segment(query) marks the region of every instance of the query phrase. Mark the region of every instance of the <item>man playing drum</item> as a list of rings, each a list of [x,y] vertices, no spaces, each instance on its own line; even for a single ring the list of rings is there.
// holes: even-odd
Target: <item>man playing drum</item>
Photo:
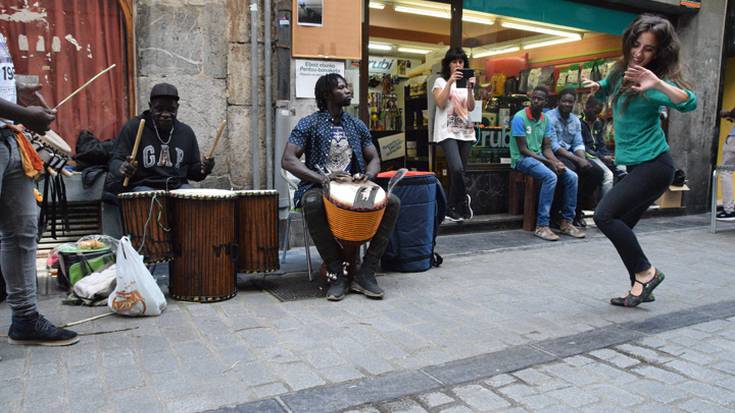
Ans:
[[[16,83],[13,62],[4,36],[0,34],[0,131],[0,262],[6,285],[8,303],[12,311],[12,321],[8,333],[8,341],[12,344],[69,345],[78,342],[77,333],[55,326],[37,312],[36,257],[38,226],[38,208],[33,191],[34,183],[27,175],[29,169],[34,169],[30,160],[35,153],[28,153],[30,146],[22,135],[17,135],[8,125],[14,121],[39,134],[43,134],[55,118],[56,112],[43,107],[43,102],[35,92],[40,87],[23,87]]]
[[[342,300],[349,289],[372,298],[383,298],[384,292],[378,285],[375,274],[380,259],[386,247],[398,217],[400,202],[396,196],[390,195],[382,220],[376,233],[372,239],[362,264],[351,285],[341,263],[348,257],[341,257],[341,248],[331,231],[327,221],[321,187],[331,180],[362,182],[373,179],[380,169],[380,158],[372,142],[370,133],[364,123],[342,110],[351,103],[352,94],[343,77],[338,74],[330,73],[319,78],[315,86],[315,96],[319,111],[301,119],[291,133],[282,158],[282,167],[302,180],[294,196],[296,205],[303,208],[310,234],[326,266],[331,284],[327,293],[327,300],[336,301]],[[305,154],[305,164],[299,160]]]
[[[189,180],[200,181],[210,174],[215,164],[214,158],[201,158],[197,140],[192,128],[177,119],[179,97],[176,87],[167,83],[160,83],[153,86],[150,94],[149,109],[126,123],[117,138],[105,187],[106,195],[103,204],[103,232],[107,235],[120,238],[123,232],[116,195],[122,192],[134,192],[191,188]],[[142,119],[145,123],[136,155],[130,156],[135,145],[136,134]],[[125,177],[129,179],[128,186],[123,185]]]

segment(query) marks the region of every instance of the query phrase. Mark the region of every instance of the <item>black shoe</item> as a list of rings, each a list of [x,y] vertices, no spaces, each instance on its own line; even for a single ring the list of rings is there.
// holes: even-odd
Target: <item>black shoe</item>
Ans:
[[[450,221],[459,223],[464,221],[464,218],[462,214],[458,212],[455,208],[448,208],[446,214],[445,213],[445,218]]]
[[[326,295],[327,300],[332,301],[341,301],[345,296],[348,290],[349,286],[348,280],[346,276],[340,275],[335,280],[331,282]]]
[[[580,228],[586,228],[587,226],[586,220],[585,220],[583,212],[579,211],[576,215],[573,221],[573,225]]]
[[[716,215],[716,219],[720,221],[735,221],[735,211],[728,213],[723,210],[723,211],[718,212]]]
[[[79,339],[76,332],[61,328],[55,326],[38,313],[28,317],[19,317],[13,316],[11,325],[8,334],[8,340],[9,344],[28,345],[57,346],[65,346],[77,343]]]
[[[615,297],[610,299],[610,303],[613,305],[618,306],[626,306],[625,303],[625,299],[628,297]],[[640,303],[647,303],[654,302],[656,297],[652,294],[649,295],[649,296],[642,299]]]
[[[362,267],[351,284],[351,290],[363,294],[369,298],[382,299],[384,295],[384,291],[379,287],[373,270],[363,270]]]

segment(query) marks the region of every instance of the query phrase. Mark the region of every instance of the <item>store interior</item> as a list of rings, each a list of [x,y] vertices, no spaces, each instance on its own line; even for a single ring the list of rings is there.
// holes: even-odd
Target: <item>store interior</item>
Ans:
[[[474,69],[477,80],[475,95],[478,104],[471,117],[475,121],[477,141],[471,152],[466,173],[471,183],[470,191],[476,191],[477,209],[480,214],[507,213],[508,173],[510,169],[509,140],[509,123],[512,115],[527,104],[526,92],[543,83],[551,90],[549,107],[555,106],[557,92],[567,88],[577,88],[579,114],[587,96],[580,87],[582,77],[596,79],[603,78],[621,51],[619,36],[513,17],[464,9],[462,21],[462,45],[470,58],[470,68]],[[417,0],[374,0],[369,2],[369,78],[360,85],[368,88],[369,127],[383,159],[383,170],[405,167],[415,170],[432,171],[446,184],[446,163],[439,147],[430,143],[433,126],[433,97],[429,89],[441,72],[441,61],[450,43],[450,7],[446,2]]]

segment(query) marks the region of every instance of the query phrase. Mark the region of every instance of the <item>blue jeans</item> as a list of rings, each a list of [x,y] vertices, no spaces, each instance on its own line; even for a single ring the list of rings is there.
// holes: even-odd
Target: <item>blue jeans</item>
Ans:
[[[550,210],[553,202],[557,181],[560,181],[563,188],[563,197],[561,207],[562,216],[564,220],[572,221],[575,215],[577,196],[578,178],[576,173],[567,168],[561,175],[557,176],[554,172],[541,162],[531,157],[522,157],[516,164],[515,169],[523,173],[531,176],[535,179],[541,182],[541,186],[539,196],[539,202],[537,212],[537,227],[549,226],[550,217]]]
[[[33,191],[34,182],[24,174],[15,136],[5,127],[0,138],[0,264],[6,285],[8,303],[15,317],[29,316],[36,312],[36,256],[38,228],[38,208]]]

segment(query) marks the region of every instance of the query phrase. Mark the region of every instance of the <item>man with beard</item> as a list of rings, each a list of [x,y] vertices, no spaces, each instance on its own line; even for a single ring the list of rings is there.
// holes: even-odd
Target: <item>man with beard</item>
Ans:
[[[351,285],[343,269],[341,248],[331,232],[327,221],[321,187],[331,180],[362,182],[373,179],[380,170],[380,160],[369,131],[364,123],[342,110],[351,103],[352,93],[341,74],[331,73],[318,78],[315,87],[315,95],[319,111],[301,119],[291,133],[282,158],[282,168],[302,179],[294,196],[295,205],[302,207],[311,237],[327,267],[328,279],[332,280],[326,296],[329,301],[341,301],[349,289],[379,300],[385,294],[378,285],[375,275],[379,261],[386,247],[398,217],[400,202],[395,195],[391,195],[379,227],[370,244],[361,266]],[[299,159],[305,155],[305,163]]]

